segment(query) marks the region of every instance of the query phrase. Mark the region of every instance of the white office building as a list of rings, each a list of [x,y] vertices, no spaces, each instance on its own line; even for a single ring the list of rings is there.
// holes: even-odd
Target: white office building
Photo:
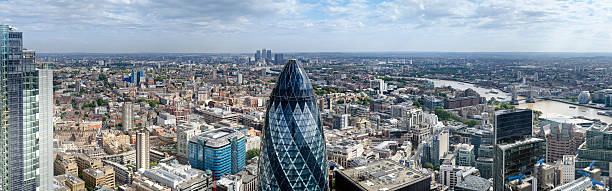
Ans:
[[[53,156],[53,116],[54,112],[53,93],[53,70],[47,65],[44,63],[39,71],[39,92],[40,90],[39,99],[39,113],[40,118],[39,125],[40,140],[38,144],[40,148],[40,181],[41,189],[51,189],[53,184],[54,176],[53,172],[54,170],[53,165],[54,161]]]
[[[161,126],[176,125],[176,116],[172,115],[168,113],[162,113],[158,115],[157,120],[157,125]]]
[[[561,161],[559,166],[561,167],[559,169],[560,173],[560,183],[561,185],[569,183],[575,180],[575,156],[573,155],[564,155],[562,161]]]
[[[461,182],[465,179],[464,178],[470,175],[479,176],[479,170],[474,167],[457,166],[447,165],[441,165],[440,167],[440,171],[439,180],[438,182],[446,186],[449,186],[449,190],[454,190],[457,183]]]
[[[198,133],[202,131],[194,127],[180,127],[182,128],[178,128],[177,137],[177,152],[179,156],[183,157],[187,157],[187,152],[189,140]]]

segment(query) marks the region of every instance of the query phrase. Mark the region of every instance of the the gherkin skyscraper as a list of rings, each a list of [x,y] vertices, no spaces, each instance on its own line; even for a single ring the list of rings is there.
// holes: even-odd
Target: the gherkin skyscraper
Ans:
[[[328,190],[328,176],[324,137],[321,125],[319,112],[316,105],[316,98],[306,73],[295,60],[290,60],[285,66],[271,95],[267,110],[262,142],[262,151],[259,166],[259,177],[262,191],[320,190]]]

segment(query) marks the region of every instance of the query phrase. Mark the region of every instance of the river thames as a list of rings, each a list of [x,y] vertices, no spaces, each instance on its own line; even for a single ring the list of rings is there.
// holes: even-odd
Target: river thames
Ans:
[[[612,117],[608,116],[598,115],[597,112],[602,110],[587,107],[577,106],[555,101],[546,100],[544,101],[539,101],[535,103],[527,103],[521,102],[517,107],[517,108],[537,110],[543,113],[542,117],[557,117],[560,115],[568,117],[581,116],[591,119],[598,119],[609,124],[612,124]],[[434,82],[434,86],[437,87],[450,86],[456,89],[463,90],[470,88],[476,91],[483,97],[490,99],[494,97],[498,100],[510,100],[512,96],[497,89],[493,89],[478,87],[472,84],[456,81],[432,79],[416,78],[422,80],[428,80]],[[491,93],[491,89],[499,93]]]

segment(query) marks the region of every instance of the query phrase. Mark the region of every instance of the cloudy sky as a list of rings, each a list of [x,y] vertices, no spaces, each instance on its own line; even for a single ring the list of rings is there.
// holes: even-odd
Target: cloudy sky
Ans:
[[[612,0],[587,0],[583,1],[565,0],[330,0],[319,1],[300,0],[0,0],[0,23],[11,25],[24,32],[24,43],[26,47],[41,52],[87,52],[110,53],[153,52],[193,52],[210,53],[227,52],[231,53],[252,52],[261,48],[269,48],[276,52],[431,51],[546,51],[593,52],[612,52]]]

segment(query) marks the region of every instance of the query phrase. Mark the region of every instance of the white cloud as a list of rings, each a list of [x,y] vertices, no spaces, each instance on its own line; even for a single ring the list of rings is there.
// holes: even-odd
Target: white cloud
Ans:
[[[450,44],[441,42],[458,42],[475,44],[491,42],[509,43],[508,47],[523,47],[530,51],[529,43],[551,43],[550,51],[566,50],[576,51],[569,42],[579,40],[583,41],[582,51],[598,50],[611,51],[609,47],[600,44],[612,44],[612,1],[504,0],[385,0],[381,1],[349,0],[303,1],[293,0],[175,0],[14,0],[0,3],[0,22],[15,25],[25,32],[29,31],[47,35],[69,37],[76,33],[82,38],[92,36],[88,45],[109,41],[115,34],[130,35],[135,39],[160,38],[177,32],[183,41],[176,42],[176,46],[193,43],[184,36],[204,41],[208,44],[227,41],[238,43],[223,45],[241,51],[247,40],[262,43],[275,43],[273,39],[302,39],[326,37],[330,39],[350,39],[355,43],[377,45],[371,47],[385,47],[383,43],[395,43],[409,34],[411,43],[419,42],[426,51],[440,47],[427,44],[440,44],[445,46],[439,50],[461,50],[462,44]],[[166,41],[177,41],[176,37],[164,37]],[[439,39],[440,42],[426,42],[422,39],[433,40]],[[488,49],[491,45],[481,45],[482,49]],[[78,49],[78,42],[73,49]],[[546,48],[546,44],[538,46]],[[365,51],[370,47],[362,47]]]

